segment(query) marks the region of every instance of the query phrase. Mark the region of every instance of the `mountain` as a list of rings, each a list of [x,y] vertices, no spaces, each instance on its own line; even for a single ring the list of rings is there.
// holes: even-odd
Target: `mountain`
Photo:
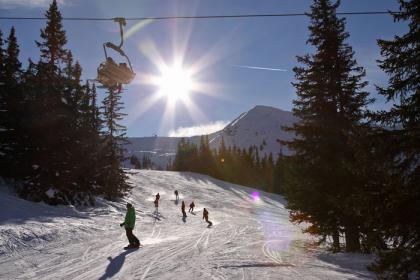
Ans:
[[[373,274],[367,271],[366,266],[375,256],[364,254],[333,254],[315,245],[313,237],[302,233],[300,228],[290,222],[285,200],[280,196],[233,184],[195,173],[145,170],[128,170],[129,181],[134,186],[129,196],[114,202],[103,200],[97,196],[97,204],[95,208],[82,209],[66,206],[54,207],[17,198],[13,193],[8,193],[0,185],[0,279],[160,279],[343,279],[373,279]],[[119,226],[124,219],[126,201],[132,203],[136,212],[136,224],[133,232],[144,246],[137,250],[122,250],[127,243],[124,229]],[[175,201],[174,189],[179,190],[180,198],[189,204],[193,199],[196,206],[193,214],[187,213],[187,218],[183,221],[179,202]],[[153,197],[158,191],[161,196],[159,206],[160,215],[154,215]],[[213,226],[209,229],[202,217],[203,208],[208,209]]]
[[[293,134],[287,132],[282,129],[283,126],[290,126],[297,120],[291,112],[281,110],[273,107],[259,105],[246,112],[242,113],[222,130],[209,135],[210,148],[214,149],[218,148],[223,137],[226,146],[235,146],[242,149],[247,149],[253,145],[257,146],[261,155],[273,153],[274,159],[281,152],[288,155],[291,152],[285,147],[281,147],[277,140],[289,140],[293,138]],[[178,142],[183,138],[179,137],[159,137],[133,137],[128,139],[130,143],[126,146],[127,156],[135,155],[140,159],[145,155],[149,156],[157,168],[165,169],[169,160],[174,158],[177,148]],[[191,142],[198,144],[200,141],[200,136],[195,136],[191,137],[183,137]]]
[[[285,154],[289,154],[289,150],[285,147],[280,146],[277,140],[291,140],[294,135],[283,130],[282,127],[292,126],[296,119],[291,112],[285,111],[272,107],[258,105],[249,111],[242,114],[230,123],[221,131],[209,135],[211,147],[214,148],[218,148],[223,137],[226,146],[235,146],[246,149],[253,145],[257,146],[260,150],[260,154],[269,154],[271,153],[276,157],[278,153],[282,152]]]

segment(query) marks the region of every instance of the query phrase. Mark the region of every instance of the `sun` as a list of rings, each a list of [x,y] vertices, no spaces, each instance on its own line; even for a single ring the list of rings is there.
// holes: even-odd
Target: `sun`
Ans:
[[[190,71],[177,64],[170,66],[166,66],[161,69],[161,74],[156,80],[156,85],[159,87],[158,94],[165,97],[170,101],[175,102],[179,100],[184,101],[189,98],[189,96],[193,88],[193,83]]]

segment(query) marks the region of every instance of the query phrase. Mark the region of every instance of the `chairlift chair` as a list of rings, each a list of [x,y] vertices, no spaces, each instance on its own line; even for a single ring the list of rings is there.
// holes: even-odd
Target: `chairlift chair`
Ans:
[[[121,42],[118,46],[110,42],[103,43],[103,47],[106,61],[100,64],[97,70],[97,81],[107,88],[119,88],[123,84],[129,84],[134,78],[136,74],[134,72],[129,58],[122,49],[123,43],[123,28],[126,24],[125,18],[115,18],[114,21],[119,23],[120,29]],[[115,62],[112,58],[108,56],[107,52],[107,48],[111,49],[115,51],[120,55],[124,57],[128,63],[119,63]]]

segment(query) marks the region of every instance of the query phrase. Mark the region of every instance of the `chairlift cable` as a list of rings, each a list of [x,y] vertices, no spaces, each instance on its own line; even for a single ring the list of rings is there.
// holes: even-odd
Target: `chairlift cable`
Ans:
[[[275,13],[273,14],[247,14],[225,15],[219,15],[177,16],[146,17],[129,17],[123,18],[127,21],[157,20],[165,20],[188,19],[211,19],[234,18],[247,18],[270,17],[291,17],[310,16],[310,13]],[[363,12],[337,12],[336,15],[348,16],[349,15],[382,15],[397,14],[401,12],[389,11],[365,11]],[[63,17],[62,20],[77,21],[113,21],[117,18],[95,17]],[[0,16],[0,20],[45,20],[45,17],[14,17]]]

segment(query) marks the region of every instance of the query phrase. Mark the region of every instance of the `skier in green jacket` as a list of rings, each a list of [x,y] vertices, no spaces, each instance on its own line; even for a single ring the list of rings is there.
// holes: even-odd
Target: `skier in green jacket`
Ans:
[[[135,210],[131,203],[127,203],[126,208],[127,206],[127,211],[124,222],[119,225],[122,226],[120,227],[125,226],[126,234],[127,237],[130,244],[123,249],[136,248],[137,248],[141,245],[140,242],[136,236],[132,232],[134,228],[135,224],[135,218],[136,220],[135,214]]]

